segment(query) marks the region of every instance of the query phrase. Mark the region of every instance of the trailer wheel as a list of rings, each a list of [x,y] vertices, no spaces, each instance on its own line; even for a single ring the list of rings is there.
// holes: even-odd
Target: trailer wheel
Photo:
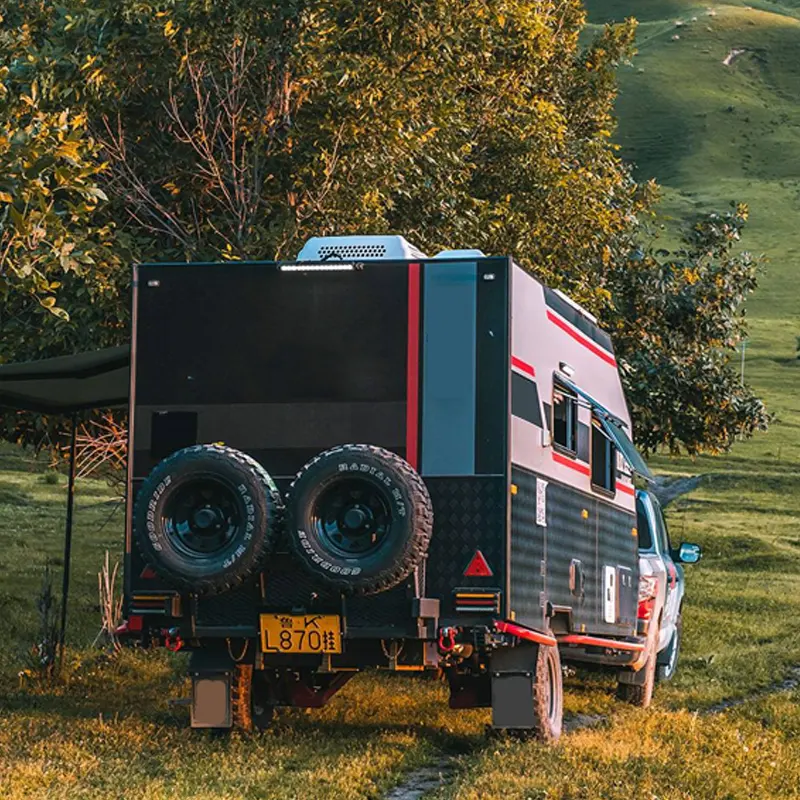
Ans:
[[[534,693],[534,711],[535,723],[534,734],[539,740],[550,743],[557,741],[561,735],[563,723],[563,677],[558,646],[539,645],[537,654]]]
[[[354,444],[337,447],[320,454],[303,467],[290,487],[287,497],[287,529],[292,550],[305,569],[323,583],[348,594],[368,595],[388,590],[404,580],[426,556],[432,531],[433,513],[430,498],[422,479],[410,465],[392,452],[370,445]]]
[[[138,492],[134,513],[134,535],[143,555],[161,577],[179,588],[199,594],[219,593],[233,587],[260,570],[278,535],[282,509],[280,496],[269,474],[252,458],[234,449],[217,445],[197,445],[179,451],[157,465]]]
[[[647,708],[651,704],[655,685],[657,661],[656,644],[651,645],[651,651],[645,664],[639,671],[635,672],[628,670],[621,671],[618,675],[617,698],[640,708]]]

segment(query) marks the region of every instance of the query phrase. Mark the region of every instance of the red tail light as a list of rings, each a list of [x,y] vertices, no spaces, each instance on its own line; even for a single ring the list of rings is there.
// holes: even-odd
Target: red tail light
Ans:
[[[639,620],[651,621],[655,606],[658,588],[658,581],[656,577],[652,576],[640,576],[639,585],[638,608],[637,616]]]

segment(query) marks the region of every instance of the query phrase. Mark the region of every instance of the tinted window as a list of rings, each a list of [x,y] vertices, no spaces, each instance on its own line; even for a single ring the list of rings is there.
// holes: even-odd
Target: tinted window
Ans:
[[[556,446],[575,455],[577,451],[577,397],[574,392],[554,382],[553,397],[553,441]]]
[[[649,550],[653,549],[653,541],[644,499],[639,494],[636,501],[637,520],[638,546],[640,550]]]
[[[542,428],[541,410],[536,382],[528,379],[513,371],[511,379],[512,414],[525,420],[537,426]]]
[[[613,493],[616,488],[616,449],[610,438],[608,437],[597,419],[593,417],[591,433],[591,483],[597,489]]]

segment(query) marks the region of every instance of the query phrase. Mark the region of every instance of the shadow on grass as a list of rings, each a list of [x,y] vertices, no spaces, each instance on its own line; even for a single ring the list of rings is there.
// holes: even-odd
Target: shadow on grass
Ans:
[[[30,506],[35,504],[36,500],[30,493],[23,490],[13,483],[5,481],[0,481],[0,506],[5,505],[20,507],[21,506]]]
[[[304,738],[310,735],[335,740],[345,749],[348,743],[362,743],[383,734],[413,734],[424,739],[432,746],[447,755],[469,754],[486,739],[483,728],[479,733],[452,732],[434,722],[363,719],[342,719],[338,717],[323,716],[323,711],[289,708],[280,708],[272,725],[265,731],[254,730],[244,735],[257,739],[262,736],[289,738]],[[190,725],[188,709],[180,706],[165,708],[155,707],[163,702],[163,697],[132,697],[130,692],[121,692],[125,699],[111,702],[107,695],[83,697],[72,693],[61,694],[29,692],[21,690],[0,698],[0,710],[3,715],[23,714],[36,717],[57,718],[66,722],[80,720],[101,720],[107,723],[133,720],[145,726],[154,726],[173,731],[189,730]],[[192,735],[217,740],[223,748],[232,731],[208,731],[196,730]],[[417,719],[419,714],[409,713],[408,719]],[[328,712],[337,710],[328,706]]]

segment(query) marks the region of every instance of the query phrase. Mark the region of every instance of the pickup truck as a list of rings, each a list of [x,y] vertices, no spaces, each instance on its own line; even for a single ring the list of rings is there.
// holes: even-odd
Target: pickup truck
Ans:
[[[682,634],[682,612],[685,593],[685,578],[683,565],[697,563],[703,555],[701,549],[697,544],[681,543],[676,549],[671,545],[668,528],[660,502],[652,491],[639,490],[636,494],[637,525],[639,556],[639,587],[638,634],[647,637],[648,645],[641,659],[647,662],[636,672],[620,670],[618,696],[631,703],[645,707],[650,703],[656,681],[669,681],[677,670]]]

